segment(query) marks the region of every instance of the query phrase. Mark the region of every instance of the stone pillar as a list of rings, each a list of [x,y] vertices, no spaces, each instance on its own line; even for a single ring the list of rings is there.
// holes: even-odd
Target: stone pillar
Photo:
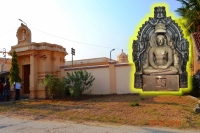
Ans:
[[[116,92],[116,79],[115,66],[116,62],[110,61],[109,64],[109,69],[110,83],[110,94],[115,94]]]
[[[46,87],[42,86],[40,86],[41,81],[46,78],[44,77],[48,74],[53,74],[52,69],[53,66],[51,65],[53,65],[51,61],[51,51],[44,50],[46,51],[40,51],[39,55],[45,55],[41,57],[40,56],[39,62],[41,62],[37,64],[39,64],[38,66],[39,70],[38,73],[39,71],[38,75],[37,92],[37,98],[39,99],[43,99],[47,98]]]
[[[56,74],[57,72],[57,76],[60,80],[61,78],[62,80],[61,71],[57,71]]]
[[[18,58],[17,61],[19,65],[19,75],[22,80],[23,78],[23,65],[21,65],[21,58]],[[23,91],[21,87],[20,92],[20,96],[22,96],[23,95]],[[15,96],[15,90],[13,88],[14,94],[14,98]]]
[[[33,56],[35,55],[30,55],[30,89],[29,87],[30,91],[30,99],[34,99],[37,98],[37,88],[38,74],[38,68],[37,63],[38,65],[38,59],[37,61],[36,57]]]

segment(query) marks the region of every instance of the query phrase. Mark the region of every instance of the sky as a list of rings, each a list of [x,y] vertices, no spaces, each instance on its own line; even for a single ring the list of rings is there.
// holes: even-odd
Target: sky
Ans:
[[[1,18],[0,27],[0,51],[2,51],[5,47],[8,52],[11,48],[11,46],[17,45],[17,40],[16,33],[21,23],[19,19],[23,20],[27,25],[31,31],[32,35],[32,42],[46,42],[61,45],[66,48],[68,55],[65,57],[66,61],[71,61],[71,48],[75,48],[75,56],[72,58],[75,60],[104,57],[110,58],[110,52],[113,48],[115,49],[112,53],[112,59],[117,60],[117,56],[121,53],[122,49],[128,55],[128,47],[130,38],[133,34],[136,27],[141,21],[151,10],[151,5],[160,2],[168,3],[170,11],[175,14],[175,16],[179,17],[175,10],[181,6],[181,3],[175,0],[16,0],[0,0],[0,14]],[[4,57],[2,53],[0,53],[0,57]]]

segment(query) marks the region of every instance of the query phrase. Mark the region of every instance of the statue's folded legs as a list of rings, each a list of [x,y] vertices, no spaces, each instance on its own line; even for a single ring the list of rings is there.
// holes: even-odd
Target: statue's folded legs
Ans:
[[[170,68],[164,69],[155,69],[150,66],[145,69],[143,71],[144,74],[157,75],[164,74],[162,75],[171,74],[169,75],[173,74],[177,74],[178,72],[177,68],[176,68],[172,66],[168,67]]]

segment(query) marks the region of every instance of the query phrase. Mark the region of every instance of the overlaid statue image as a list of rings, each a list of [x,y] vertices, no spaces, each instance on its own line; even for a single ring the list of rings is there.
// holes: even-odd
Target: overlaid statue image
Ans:
[[[170,18],[172,17],[166,17],[165,7],[154,7],[154,18],[151,18],[143,24],[138,33],[137,40],[133,40],[133,47],[132,45],[133,51],[132,55],[133,57],[133,61],[135,65],[134,82],[134,88],[141,88],[145,91],[158,91],[163,90],[177,91],[181,88],[187,88],[188,84],[188,75],[186,70],[186,66],[188,61],[189,51],[188,52],[189,44],[185,38],[184,40],[182,31],[176,22]]]

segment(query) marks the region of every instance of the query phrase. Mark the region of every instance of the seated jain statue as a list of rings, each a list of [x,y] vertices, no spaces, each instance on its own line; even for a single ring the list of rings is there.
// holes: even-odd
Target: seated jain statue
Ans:
[[[178,72],[177,67],[176,69],[173,65],[172,67],[173,59],[173,52],[171,48],[167,45],[166,44],[166,40],[164,35],[160,34],[159,33],[156,37],[156,45],[155,45],[151,48],[150,49],[148,53],[149,67],[143,69],[143,73],[146,74],[177,74]]]

